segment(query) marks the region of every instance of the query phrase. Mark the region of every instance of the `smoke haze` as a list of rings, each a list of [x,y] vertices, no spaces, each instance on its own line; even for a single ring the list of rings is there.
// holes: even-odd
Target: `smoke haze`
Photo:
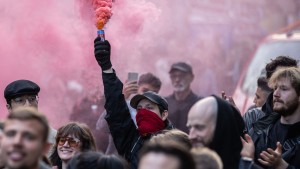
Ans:
[[[266,35],[294,21],[299,18],[299,1],[282,1],[278,0],[270,2],[257,0],[216,0],[208,1],[192,0],[188,1],[176,0],[168,1],[146,0],[115,0],[112,8],[113,16],[104,28],[106,35],[112,46],[112,60],[113,66],[121,80],[125,80],[128,71],[135,71],[140,73],[151,72],[160,77],[163,83],[161,94],[165,96],[172,92],[168,72],[172,63],[179,61],[185,61],[193,65],[195,79],[192,85],[193,90],[200,95],[205,96],[213,93],[218,94],[221,89],[229,93],[233,91],[243,67],[257,44]],[[96,93],[100,98],[103,94],[103,89],[100,69],[93,56],[93,41],[96,35],[92,5],[86,0],[66,0],[62,1],[36,0],[19,1],[15,0],[0,0],[0,46],[1,68],[0,75],[1,79],[0,88],[2,92],[8,83],[18,79],[29,79],[40,85],[41,89],[40,95],[39,110],[47,115],[51,124],[56,128],[69,120],[74,104],[84,97]],[[5,99],[1,97],[0,101],[2,119],[7,115]]]

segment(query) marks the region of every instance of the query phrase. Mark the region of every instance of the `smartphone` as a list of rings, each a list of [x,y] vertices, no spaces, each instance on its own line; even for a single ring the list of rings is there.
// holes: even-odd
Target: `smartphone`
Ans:
[[[127,80],[130,81],[137,81],[138,79],[138,73],[136,72],[128,72],[128,76]]]

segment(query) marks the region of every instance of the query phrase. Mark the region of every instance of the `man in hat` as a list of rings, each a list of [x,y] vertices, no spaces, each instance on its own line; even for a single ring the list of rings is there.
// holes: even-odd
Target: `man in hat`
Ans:
[[[197,102],[197,101],[202,98],[193,93],[190,86],[194,78],[194,73],[193,75],[192,67],[188,64],[184,62],[177,62],[172,65],[170,70],[169,73],[173,88],[173,93],[170,95],[166,97],[166,99],[169,105],[169,118],[173,125],[177,128],[187,133],[188,133],[188,129],[186,126],[188,113],[193,104]]]
[[[152,135],[164,129],[171,129],[172,127],[167,119],[168,115],[168,103],[164,98],[154,92],[149,91],[142,94],[135,95],[130,102],[131,107],[137,110],[136,120],[138,128],[137,129],[132,119],[125,99],[122,93],[123,85],[112,68],[112,65],[110,59],[110,45],[108,41],[102,42],[98,36],[94,42],[95,52],[95,57],[102,70],[102,78],[104,86],[104,92],[106,100],[105,107],[107,114],[105,118],[108,124],[115,145],[119,154],[125,158],[130,163],[131,169],[137,169],[138,158],[138,154],[145,141],[149,140]]]
[[[138,77],[138,81],[130,81],[128,78],[127,81],[123,87],[123,93],[125,98],[132,118],[137,128],[136,117],[136,113],[137,115],[136,109],[132,108],[130,105],[130,101],[133,96],[137,94],[143,94],[144,92],[151,91],[158,93],[161,87],[161,82],[159,78],[153,74],[148,72]],[[102,137],[100,141],[102,145],[106,145],[104,151],[107,154],[117,154],[117,151],[113,142],[105,117],[107,113],[106,114],[106,111],[101,114],[96,124],[96,129],[98,134],[102,133],[101,134]],[[106,144],[104,140],[107,140],[108,137],[108,145]],[[96,147],[99,149],[99,146]]]
[[[22,107],[31,107],[37,109],[38,109],[38,103],[39,99],[38,95],[40,91],[40,87],[35,83],[29,80],[28,80],[20,79],[22,80],[17,80],[12,82],[8,84],[4,91],[4,96],[6,100],[7,104],[6,105],[8,112],[10,113],[16,109]],[[55,129],[51,128],[50,127],[48,138],[48,143],[50,148],[52,146],[51,145],[55,143],[55,139],[57,131]]]
[[[7,104],[6,106],[8,111],[11,112],[15,109],[21,107],[31,107],[38,108],[38,94],[40,90],[40,87],[35,83],[29,80],[17,80],[12,82],[8,85],[7,86],[4,91],[4,96],[6,100]]]

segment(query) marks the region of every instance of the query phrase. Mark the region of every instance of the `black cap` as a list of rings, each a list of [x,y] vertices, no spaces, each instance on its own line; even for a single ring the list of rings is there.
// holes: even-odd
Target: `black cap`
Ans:
[[[7,85],[7,86],[4,91],[4,96],[7,102],[8,102],[12,99],[23,95],[36,95],[39,93],[40,89],[40,87],[35,83],[31,81],[27,80],[17,80]]]
[[[160,106],[165,110],[168,110],[168,104],[166,100],[162,97],[156,93],[151,91],[147,91],[149,92],[146,92],[142,94],[135,95],[131,100],[130,103],[131,107],[135,108],[136,109],[139,102],[143,99],[147,99]]]
[[[176,62],[178,63],[174,63],[171,67],[170,71],[168,72],[170,73],[174,70],[184,71],[182,72],[193,74],[192,67],[188,64],[184,62]]]

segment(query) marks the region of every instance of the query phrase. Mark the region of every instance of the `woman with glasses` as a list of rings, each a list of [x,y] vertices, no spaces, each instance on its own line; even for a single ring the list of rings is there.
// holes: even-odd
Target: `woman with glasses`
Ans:
[[[78,153],[81,152],[92,151],[96,151],[95,139],[94,138],[89,128],[86,124],[74,122],[71,122],[59,128],[57,134],[56,138],[56,142],[53,148],[52,152],[50,156],[50,160],[53,166],[58,168],[59,169],[66,169],[67,164],[70,159]]]

